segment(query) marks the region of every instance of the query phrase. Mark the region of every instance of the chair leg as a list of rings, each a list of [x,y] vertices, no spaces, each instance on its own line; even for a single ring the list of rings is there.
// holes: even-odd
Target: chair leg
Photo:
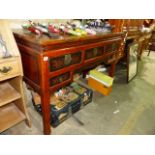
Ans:
[[[147,56],[149,56],[151,51],[150,49]]]

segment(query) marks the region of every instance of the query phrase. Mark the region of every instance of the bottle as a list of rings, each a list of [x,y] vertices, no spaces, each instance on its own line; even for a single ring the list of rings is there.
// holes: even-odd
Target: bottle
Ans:
[[[54,27],[53,25],[49,24],[48,27],[49,32],[54,33],[60,33],[60,30]]]
[[[96,31],[92,30],[93,29],[86,28],[85,31],[90,35],[96,35]]]
[[[31,27],[28,27],[28,30],[31,32],[36,34],[40,36],[41,34],[42,36],[42,31],[38,29],[33,26],[29,26]]]

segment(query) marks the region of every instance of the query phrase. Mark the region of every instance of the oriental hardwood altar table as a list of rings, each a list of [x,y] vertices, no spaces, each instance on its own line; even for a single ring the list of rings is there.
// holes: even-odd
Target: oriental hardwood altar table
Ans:
[[[23,30],[13,30],[15,38],[19,48],[21,54],[23,67],[24,71],[24,78],[25,82],[33,88],[41,97],[42,112],[43,120],[43,124],[44,134],[51,134],[50,119],[50,97],[51,93],[73,81],[73,74],[78,70],[83,70],[92,66],[94,66],[106,60],[110,65],[109,75],[114,76],[115,67],[117,60],[117,55],[118,57],[120,47],[124,37],[124,33],[118,33],[100,34],[93,36],[84,36],[80,37],[70,36],[64,35],[57,38],[50,38],[44,35],[40,37],[34,34],[26,32]]]

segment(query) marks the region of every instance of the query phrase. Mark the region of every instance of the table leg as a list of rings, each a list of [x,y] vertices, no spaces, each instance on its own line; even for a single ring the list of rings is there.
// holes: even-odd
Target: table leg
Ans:
[[[45,93],[42,93],[41,97],[42,107],[42,112],[43,120],[44,134],[47,135],[51,134],[50,118],[50,95],[47,91],[47,93],[43,92]]]
[[[112,63],[109,71],[109,76],[113,77],[114,76],[116,63],[114,63],[116,62]]]
[[[139,45],[139,49],[137,55],[138,53],[138,59],[141,60],[142,52],[143,54],[143,50],[144,46],[143,48],[143,42]]]

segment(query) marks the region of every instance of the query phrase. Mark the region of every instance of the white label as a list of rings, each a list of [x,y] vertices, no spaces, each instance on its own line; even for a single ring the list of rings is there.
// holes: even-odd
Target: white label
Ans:
[[[48,57],[46,55],[43,59],[43,61],[48,61]]]

